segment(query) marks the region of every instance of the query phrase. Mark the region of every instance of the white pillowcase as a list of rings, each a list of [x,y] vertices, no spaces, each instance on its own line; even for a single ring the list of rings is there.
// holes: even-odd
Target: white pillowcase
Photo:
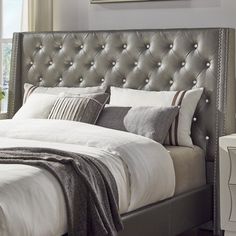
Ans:
[[[13,119],[29,119],[34,118],[43,119],[47,119],[50,112],[58,96],[56,95],[47,94],[33,93],[33,94],[29,96],[26,102],[17,112],[13,117]]]
[[[58,95],[61,93],[75,94],[77,95],[84,94],[101,93],[105,93],[106,89],[106,87],[97,86],[91,87],[43,87],[35,86],[31,84],[27,83],[25,83],[24,86],[24,95],[23,102],[24,104],[31,94],[37,93],[46,94]]]
[[[179,116],[178,114],[170,129],[167,137],[164,144],[173,145],[188,146],[192,147],[193,145],[191,137],[191,128],[192,120],[196,107],[201,96],[203,92],[203,88],[199,88],[190,90],[182,91],[159,91],[161,92],[154,91],[150,91],[138,90],[122,88],[115,87],[111,87],[110,105],[115,106],[137,107],[142,106],[149,106],[166,107],[179,105],[180,107]]]

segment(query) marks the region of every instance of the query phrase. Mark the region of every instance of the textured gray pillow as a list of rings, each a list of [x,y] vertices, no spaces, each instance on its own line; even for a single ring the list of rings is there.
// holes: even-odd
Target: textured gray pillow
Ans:
[[[127,131],[133,133],[147,137],[152,139],[160,143],[163,143],[168,133],[168,131],[171,125],[179,111],[179,107],[171,107],[134,107],[129,110],[127,114],[124,118],[124,125]]]
[[[58,97],[53,106],[49,114],[48,119],[56,119],[67,120],[78,121],[93,124],[96,122],[101,112],[109,97],[109,94],[105,93],[101,94],[93,94],[85,96],[80,96],[70,95],[59,97]]]
[[[163,143],[168,133],[168,131],[171,125],[179,111],[179,108],[174,106],[170,107],[123,107],[109,106],[104,108],[97,122],[97,125],[117,130],[126,131],[140,135],[150,138],[158,142]]]

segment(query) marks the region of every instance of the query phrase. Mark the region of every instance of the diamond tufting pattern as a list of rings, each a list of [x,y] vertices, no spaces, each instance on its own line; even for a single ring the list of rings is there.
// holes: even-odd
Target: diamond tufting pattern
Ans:
[[[89,86],[101,84],[121,86],[139,89],[162,90],[169,90],[190,89],[195,86],[201,87],[203,82],[207,77],[209,81],[216,76],[215,66],[217,65],[218,41],[213,39],[218,37],[214,34],[205,32],[200,33],[187,32],[184,34],[180,31],[165,32],[145,31],[125,32],[113,32],[107,33],[101,32],[65,34],[67,33],[57,33],[45,35],[39,34],[32,35],[28,34],[24,35],[24,39],[25,43],[23,49],[24,54],[23,67],[23,75],[27,78],[28,82],[39,85],[44,86],[58,86]],[[79,83],[79,77],[84,77],[83,84]],[[146,84],[147,79],[151,82]],[[123,82],[125,77],[126,83]],[[100,78],[104,78],[103,82]]]

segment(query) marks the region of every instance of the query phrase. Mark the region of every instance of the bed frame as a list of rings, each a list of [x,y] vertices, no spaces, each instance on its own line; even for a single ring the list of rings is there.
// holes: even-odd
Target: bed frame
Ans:
[[[192,126],[192,136],[195,144],[203,148],[206,154],[207,185],[166,200],[126,214],[122,216],[125,227],[124,231],[119,233],[119,236],[163,235],[168,236],[175,235],[212,220],[214,224],[214,233],[219,236],[218,185],[218,137],[235,131],[235,54],[234,42],[235,33],[233,29],[221,28],[206,28],[204,29],[172,29],[150,30],[102,31],[76,32],[66,32],[14,33],[9,98],[9,117],[12,117],[22,104],[23,87],[24,81],[35,85],[53,87],[58,86],[77,87],[96,86],[119,86],[119,87],[158,91],[163,90],[187,90],[197,87],[204,87],[204,93],[197,107]]]

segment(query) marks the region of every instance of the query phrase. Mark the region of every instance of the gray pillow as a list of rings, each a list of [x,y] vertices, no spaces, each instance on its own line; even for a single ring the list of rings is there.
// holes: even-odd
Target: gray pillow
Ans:
[[[158,142],[163,143],[168,133],[169,128],[177,115],[179,111],[179,108],[174,106],[168,107],[123,107],[109,106],[104,108],[97,122],[97,125],[113,129],[130,132],[150,138]]]
[[[128,112],[131,108],[132,107],[125,107],[107,106],[109,107],[105,107],[101,113],[97,122],[97,125],[108,128],[117,130],[126,131],[127,131],[124,125],[124,118]]]
[[[176,107],[159,107],[161,108],[153,107],[135,107],[130,109],[127,114],[124,118],[124,125],[127,131],[133,133],[147,137],[156,141],[160,143],[163,143],[168,133],[170,127],[175,118],[179,111],[179,108],[175,106]]]
[[[60,97],[58,97],[53,106],[49,114],[48,119],[56,119],[67,120],[78,121],[93,124],[95,124],[101,112],[109,97],[109,94],[105,93],[101,94],[95,94],[79,96],[72,95],[68,95]]]

